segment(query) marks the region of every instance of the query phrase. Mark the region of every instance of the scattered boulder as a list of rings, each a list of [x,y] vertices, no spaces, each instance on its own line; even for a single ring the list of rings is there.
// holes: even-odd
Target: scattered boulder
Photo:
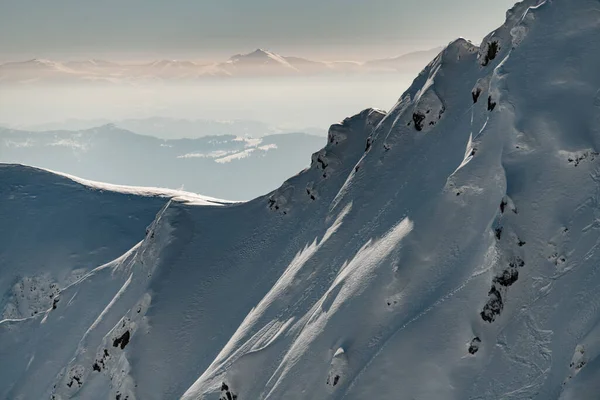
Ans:
[[[95,371],[101,372],[103,368],[107,368],[105,363],[109,356],[108,350],[104,348],[103,354],[95,360],[92,369]]]
[[[495,59],[500,49],[500,47],[498,41],[492,41],[487,43],[487,49],[484,57],[482,62],[482,66],[487,66],[491,61]]]
[[[587,358],[584,345],[578,344],[572,357],[569,367],[570,373],[566,380],[562,383],[564,385],[571,379],[576,376],[587,363]]]
[[[76,365],[71,368],[69,372],[67,381],[66,386],[69,388],[73,388],[74,385],[77,384],[76,389],[77,387],[77,389],[83,385],[83,380],[84,370],[83,366],[79,365]]]
[[[335,352],[331,362],[330,369],[326,382],[327,385],[332,388],[336,387],[341,381],[346,371],[348,362],[347,361],[347,356],[344,349],[340,347]]]
[[[511,286],[513,284],[518,280],[519,274],[518,270],[512,265],[501,273],[502,274],[494,278],[493,282],[505,287]]]
[[[425,119],[425,115],[419,112],[415,112],[414,114],[413,112],[412,118],[415,125],[415,129],[418,131],[422,131],[423,127],[423,122]]]
[[[417,131],[424,131],[428,127],[436,125],[442,117],[446,110],[445,106],[432,85],[426,88],[425,88],[423,92],[419,94],[416,100],[416,104],[413,110],[411,121],[414,125]]]
[[[584,152],[571,154],[567,159],[568,163],[571,164],[576,167],[583,161],[587,159],[591,160],[589,161],[594,161],[595,159],[599,154],[598,152],[592,151],[586,151]]]
[[[365,152],[366,152],[371,148],[373,139],[371,134],[367,139],[366,144]]]
[[[119,347],[119,345],[122,350],[126,347],[130,340],[130,332],[131,331],[127,330],[119,337],[114,339],[113,342],[113,346],[115,347]]]
[[[481,88],[477,88],[470,94],[472,94],[473,104],[477,103],[479,97],[482,91]]]
[[[55,281],[53,277],[48,274],[43,274],[35,276],[26,276],[17,279],[8,295],[8,298],[4,309],[0,309],[0,319],[21,318],[31,317],[44,312],[50,309],[55,309],[58,301],[57,297],[60,293],[59,285]]]
[[[223,382],[221,388],[221,394],[219,400],[236,400],[238,396],[234,393],[232,391],[229,387],[225,382]]]
[[[500,205],[500,209],[501,213],[504,213],[505,209],[505,208],[507,205],[508,204],[506,200],[503,198]]]
[[[495,234],[496,239],[499,240],[501,239],[503,230],[503,227],[500,226],[500,227],[495,228],[494,232]]]
[[[481,318],[485,321],[490,323],[494,321],[497,316],[502,312],[504,305],[502,293],[506,293],[507,288],[512,285],[518,280],[519,276],[518,268],[524,267],[525,263],[520,257],[516,257],[501,274],[493,278],[492,285],[488,295],[488,300],[480,313]]]
[[[487,107],[488,111],[493,111],[496,106],[496,102],[493,102],[491,96],[488,96],[488,102]]]
[[[480,314],[481,318],[485,321],[490,323],[494,321],[496,317],[500,314],[503,309],[504,304],[502,296],[499,290],[493,285],[490,290],[488,294],[488,300]]]
[[[474,337],[470,343],[468,350],[469,354],[473,355],[478,352],[481,341],[479,337]]]

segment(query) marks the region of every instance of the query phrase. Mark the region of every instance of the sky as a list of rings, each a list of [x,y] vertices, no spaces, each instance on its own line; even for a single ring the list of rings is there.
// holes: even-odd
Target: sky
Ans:
[[[244,53],[260,47],[285,55],[294,55],[325,60],[344,59],[362,61],[373,58],[387,57],[444,45],[457,37],[464,37],[478,43],[482,37],[503,22],[506,10],[514,4],[513,0],[207,0],[0,0],[0,62],[40,57],[45,58],[71,59],[101,57],[117,60],[133,60],[167,58],[183,58],[197,60],[220,60],[237,53]]]

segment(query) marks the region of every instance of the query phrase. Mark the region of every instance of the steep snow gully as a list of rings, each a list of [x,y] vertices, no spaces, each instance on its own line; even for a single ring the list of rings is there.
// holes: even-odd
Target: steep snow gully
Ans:
[[[462,39],[450,43],[421,73],[388,113],[370,108],[331,127],[325,148],[313,155],[311,166],[285,182],[278,190],[249,202],[232,204],[180,194],[107,187],[21,166],[2,166],[0,196],[0,313],[0,397],[10,399],[282,399],[597,399],[600,392],[600,275],[600,27],[599,0],[526,0],[509,11],[504,25],[484,38],[479,48]]]

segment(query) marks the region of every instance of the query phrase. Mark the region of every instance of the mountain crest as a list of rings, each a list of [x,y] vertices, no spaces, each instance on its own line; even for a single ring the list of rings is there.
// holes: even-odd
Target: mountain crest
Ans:
[[[353,116],[345,119],[340,123],[331,125],[328,132],[327,143],[322,149],[312,155],[310,167],[287,181],[278,189],[268,196],[267,205],[273,211],[285,215],[291,212],[293,203],[304,204],[310,204],[319,198],[321,202],[326,204],[332,201],[348,175],[359,170],[360,166],[357,164],[370,148],[372,140],[371,136],[378,125],[384,118],[386,113],[378,109],[368,108]]]

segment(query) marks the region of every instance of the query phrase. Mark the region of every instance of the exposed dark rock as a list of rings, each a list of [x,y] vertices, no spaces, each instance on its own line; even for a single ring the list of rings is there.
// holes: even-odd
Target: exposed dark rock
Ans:
[[[323,160],[322,160],[320,156],[318,157],[317,158],[317,162],[321,167],[321,169],[325,170],[327,168],[328,164]]]
[[[479,350],[479,346],[481,342],[481,341],[479,337],[475,337],[471,342],[469,347],[468,352],[473,355],[474,354]]]
[[[580,163],[580,162],[589,158],[592,162],[599,154],[598,152],[592,152],[594,151],[590,152],[584,152],[583,154],[579,155],[574,159],[571,157],[568,158],[568,162],[571,164],[572,162],[575,167],[577,167]]]
[[[507,204],[506,200],[503,199],[500,204],[500,208],[502,214],[503,212],[504,214],[505,208]]]
[[[123,335],[118,338],[114,339],[113,344],[114,347],[119,347],[120,345],[121,350],[125,348],[129,342],[130,338],[130,333],[128,329]]]
[[[491,95],[490,97],[489,95],[488,99],[488,103],[487,107],[488,111],[493,111],[496,105],[496,102],[494,102],[493,103]]]
[[[497,41],[493,41],[488,44],[487,52],[484,59],[482,65],[484,66],[488,66],[489,62],[495,59],[499,50],[499,46]]]
[[[517,268],[512,266],[503,271],[501,275],[494,278],[493,282],[505,287],[511,286],[513,284],[518,280],[519,274]]]
[[[98,363],[96,361],[93,365],[93,371],[97,371],[100,372],[101,370],[101,369]]]
[[[488,300],[480,314],[481,318],[485,321],[490,323],[494,321],[497,315],[499,315],[503,309],[503,301],[502,296],[499,290],[493,285],[488,294]]]
[[[497,240],[500,240],[502,235],[503,229],[502,227],[498,227],[494,229],[495,235],[495,236]]]
[[[82,386],[81,377],[76,375],[72,377],[69,383],[67,383],[67,385],[69,388],[72,387],[75,382],[77,382],[78,386]]]
[[[415,129],[418,131],[422,131],[423,127],[423,122],[425,119],[426,118],[425,115],[420,112],[414,112],[412,116],[413,121],[415,124]]]
[[[477,88],[476,90],[472,92],[472,95],[473,103],[477,103],[479,97],[482,91],[481,92],[481,88]]]
[[[525,264],[524,259],[523,261],[520,257],[516,257],[514,261],[508,264],[512,268],[519,267],[523,267]]]
[[[339,375],[335,375],[333,382],[333,386],[336,386],[339,381],[340,377]]]
[[[371,148],[372,142],[372,137],[370,136],[367,138],[365,152],[366,152]]]
[[[228,385],[223,382],[221,388],[221,394],[219,400],[235,400],[237,399],[237,395],[233,393],[230,389]]]

